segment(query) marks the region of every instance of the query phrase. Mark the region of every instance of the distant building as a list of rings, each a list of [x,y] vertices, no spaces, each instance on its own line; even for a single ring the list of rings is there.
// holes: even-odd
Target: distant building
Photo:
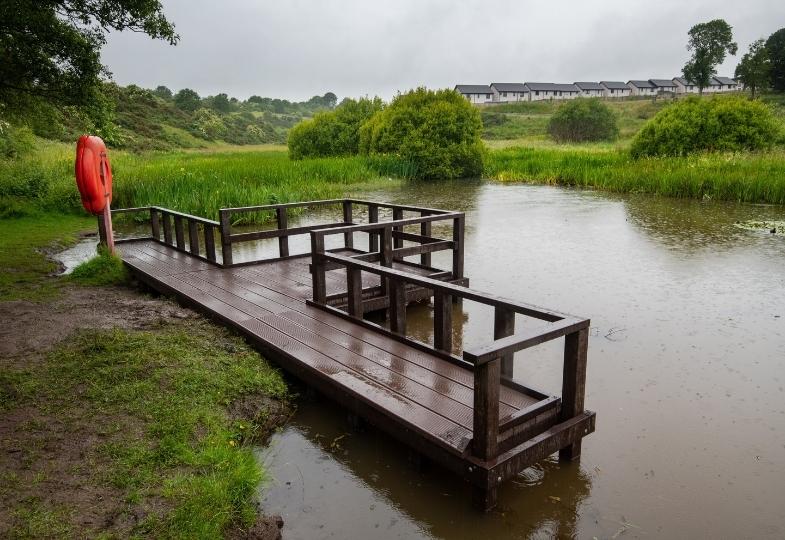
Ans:
[[[694,93],[697,94],[699,90],[698,89],[697,85],[683,77],[677,77],[672,79],[676,87],[676,94],[690,94]]]
[[[716,77],[712,78],[720,85],[718,91],[723,92],[731,92],[739,90],[739,86],[737,82],[733,79],[728,77]]]
[[[625,83],[620,81],[602,81],[598,84],[603,88],[605,97],[615,98],[631,96],[632,89]]]
[[[581,95],[581,91],[573,84],[539,83],[533,83],[527,82],[525,85],[529,92],[529,101],[552,100],[556,100],[573,99]]]
[[[493,92],[492,98],[494,102],[509,102],[528,101],[528,91],[526,87],[523,83],[491,83],[490,87]]]
[[[672,79],[649,79],[649,82],[655,86],[657,93],[662,93],[666,92],[671,93],[677,93],[677,86]]]
[[[454,90],[465,96],[472,104],[486,103],[491,102],[493,97],[493,91],[489,85],[456,85]]]
[[[594,82],[575,82],[574,85],[581,91],[581,95],[585,97],[604,97],[604,89],[600,83]]]
[[[631,96],[654,96],[657,94],[657,90],[656,86],[647,80],[630,80],[627,84],[631,91]]]

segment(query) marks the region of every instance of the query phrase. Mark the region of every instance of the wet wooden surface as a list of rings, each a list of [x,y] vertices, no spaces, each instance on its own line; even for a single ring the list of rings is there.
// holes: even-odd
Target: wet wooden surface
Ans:
[[[372,410],[373,416],[394,422],[403,429],[440,446],[449,453],[464,455],[471,440],[474,411],[474,374],[468,369],[305,303],[312,295],[309,256],[262,262],[249,266],[221,268],[152,240],[139,240],[117,246],[124,261],[142,281],[234,327],[274,356],[270,359],[292,372],[326,384],[356,399],[357,403]],[[538,402],[535,398],[507,386],[501,386],[498,396],[487,396],[499,400],[499,421],[503,423],[515,417],[516,413]],[[346,292],[347,282],[344,269],[327,272],[327,294]],[[368,287],[379,277],[363,273],[363,286]]]

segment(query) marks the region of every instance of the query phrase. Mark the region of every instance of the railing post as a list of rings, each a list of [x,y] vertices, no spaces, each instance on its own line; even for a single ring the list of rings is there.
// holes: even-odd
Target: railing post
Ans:
[[[198,256],[200,251],[199,247],[198,228],[198,223],[194,220],[188,218],[189,240],[189,249],[190,253]]]
[[[444,351],[448,353],[452,353],[452,303],[450,295],[437,290],[434,293],[434,347],[438,350]]]
[[[390,330],[401,335],[405,335],[406,331],[406,283],[393,279],[388,279],[390,323]]]
[[[421,225],[421,236],[430,237],[432,234],[432,222],[422,222]],[[430,267],[432,263],[431,253],[421,253],[421,259],[420,263],[424,266]],[[431,215],[427,212],[421,212],[421,216],[424,217]]]
[[[231,266],[233,263],[231,237],[230,239],[231,230],[230,214],[224,209],[220,209],[219,213],[220,229],[223,265],[224,266]]]
[[[351,224],[353,219],[352,204],[352,200],[343,200],[343,219],[344,223]],[[353,248],[353,232],[348,232],[344,234],[344,242],[346,248]]]
[[[496,305],[494,313],[494,341],[514,334],[515,318],[515,312],[510,310]],[[514,354],[508,354],[501,357],[501,376],[509,379],[513,379],[513,364]]]
[[[379,236],[378,231],[371,231],[369,234],[369,252],[375,252],[379,251]],[[378,223],[378,205],[374,204],[368,204],[368,215],[369,223]]]
[[[209,261],[214,262],[216,261],[215,241],[214,232],[214,226],[209,224],[205,224],[204,226],[205,248],[206,256]]]
[[[363,317],[362,296],[362,272],[360,269],[349,266],[346,267],[347,283],[347,291],[348,295],[347,302],[348,312],[350,316],[361,318]]]
[[[150,210],[151,234],[152,238],[156,240],[160,240],[160,225],[158,212],[155,208],[151,207]]]
[[[284,230],[288,228],[288,221],[287,208],[276,208],[277,229]],[[289,257],[289,250],[288,235],[278,237],[279,247],[279,257]]]
[[[174,215],[174,222],[176,243],[176,247],[180,250],[184,250],[185,248],[184,232],[182,216],[178,215]]]
[[[324,253],[324,236],[314,231],[311,231],[312,280],[313,296],[313,301],[318,304],[326,304],[326,283]]]
[[[392,230],[390,226],[385,226],[382,231],[382,244],[380,250],[380,265],[386,267],[392,267],[393,258],[392,249]],[[382,277],[380,283],[382,294],[386,294],[388,290],[389,280],[388,278]]]
[[[164,241],[168,245],[172,245],[172,230],[171,217],[167,212],[162,212],[162,216]]]
[[[393,220],[399,220],[403,219],[403,210],[400,208],[393,208]],[[395,238],[393,241],[393,247],[397,249],[403,247],[403,240],[399,238]],[[400,226],[395,226],[394,230],[400,232],[404,229]]]
[[[499,405],[500,367],[500,359],[497,358],[474,367],[474,406],[472,450],[475,456],[486,461],[496,457],[498,449]]]
[[[560,421],[564,421],[579,415],[584,412],[584,405],[587,359],[588,339],[588,327],[565,336],[562,394]],[[577,441],[559,451],[560,459],[566,461],[574,460],[580,457],[581,449],[581,438]]]
[[[453,240],[454,244],[452,265],[453,279],[459,279],[464,277],[464,240],[465,216],[462,214],[453,219]]]

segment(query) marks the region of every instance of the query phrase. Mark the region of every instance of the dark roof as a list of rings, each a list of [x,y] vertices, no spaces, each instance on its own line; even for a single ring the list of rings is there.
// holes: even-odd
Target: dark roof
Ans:
[[[677,77],[673,79],[673,81],[677,81],[683,85],[687,86],[690,85],[694,86],[695,84],[694,82],[690,81],[683,77]]]
[[[731,78],[727,77],[714,77],[715,80],[724,85],[733,85],[737,84],[735,80]]]
[[[626,83],[619,81],[601,81],[600,84],[601,85],[608,89],[629,89]]]
[[[676,86],[674,82],[672,80],[664,79],[650,79],[649,82],[650,82],[657,87],[663,87],[667,88],[674,87]]]
[[[535,91],[554,91],[579,92],[579,89],[573,84],[542,83],[534,83],[528,82],[524,84],[530,89],[528,90]]]
[[[650,81],[646,80],[631,80],[627,83],[639,88],[655,88],[655,87]]]
[[[528,90],[523,83],[491,83],[491,87],[495,88],[497,91],[508,92],[528,92]]]
[[[574,82],[575,86],[582,90],[605,90],[599,83],[595,82]]]
[[[461,84],[455,86],[455,90],[463,94],[488,94],[492,93],[490,86],[486,85],[459,85]]]

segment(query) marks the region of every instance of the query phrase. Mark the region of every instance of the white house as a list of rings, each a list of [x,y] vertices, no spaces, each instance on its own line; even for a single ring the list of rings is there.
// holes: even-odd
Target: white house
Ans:
[[[492,101],[493,91],[489,85],[459,85],[461,84],[455,86],[455,90],[464,96],[473,104],[488,103]]]
[[[731,92],[739,90],[738,82],[733,79],[728,77],[714,77],[713,80],[720,84],[719,92]]]
[[[581,91],[573,84],[536,83],[525,82],[525,86],[529,93],[529,101],[550,100],[556,100],[573,99],[581,95]]]
[[[626,83],[619,81],[601,81],[599,84],[603,89],[605,97],[617,98],[622,97],[627,97],[631,95],[631,88]]]
[[[493,96],[492,98],[494,102],[507,102],[528,101],[528,91],[523,83],[491,83],[490,87],[493,92]]]
[[[676,94],[697,94],[699,90],[698,89],[697,85],[683,77],[677,77],[672,79],[676,87]]]
[[[580,90],[583,97],[604,97],[604,90],[600,83],[594,82],[575,82],[574,85]]]
[[[649,79],[649,82],[655,86],[657,93],[677,93],[677,86],[672,79]]]
[[[647,80],[630,80],[627,84],[631,91],[631,96],[656,96],[657,92],[656,86]]]

